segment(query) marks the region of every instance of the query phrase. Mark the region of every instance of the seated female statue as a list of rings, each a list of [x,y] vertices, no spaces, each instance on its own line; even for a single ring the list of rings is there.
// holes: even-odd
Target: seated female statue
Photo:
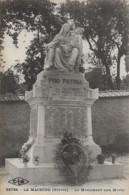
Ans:
[[[52,68],[52,69],[56,69],[59,71],[64,71],[66,72],[75,70],[77,66],[79,66],[81,62],[82,52],[82,38],[81,36],[83,31],[82,28],[78,28],[71,32],[70,25],[66,23],[66,24],[63,25],[60,31],[55,37],[51,43],[45,45],[46,49],[46,54],[47,52],[45,64],[45,69]]]

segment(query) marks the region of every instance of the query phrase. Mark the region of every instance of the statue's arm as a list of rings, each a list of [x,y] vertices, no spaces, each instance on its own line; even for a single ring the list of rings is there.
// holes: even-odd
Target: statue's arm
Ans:
[[[81,35],[78,35],[78,48],[79,56],[82,57],[82,39]]]
[[[82,53],[82,39],[81,35],[78,35],[78,55],[77,64],[80,65],[81,63],[83,51]]]
[[[44,44],[44,47],[47,49],[55,47],[53,48],[55,48],[59,41],[59,35],[57,34],[51,42],[47,44]]]

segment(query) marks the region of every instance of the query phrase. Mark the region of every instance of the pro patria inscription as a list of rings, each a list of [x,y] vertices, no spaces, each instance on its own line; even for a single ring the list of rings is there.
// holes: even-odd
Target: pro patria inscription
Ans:
[[[73,78],[74,79],[62,78],[54,78],[50,77],[52,78],[48,78],[49,88],[50,93],[49,94],[50,99],[55,100],[60,100],[58,99],[67,100],[71,100],[75,101],[76,100],[83,99],[84,94],[84,90],[85,90],[83,86],[83,83],[81,79],[77,79]]]
[[[52,84],[56,83],[57,84],[62,82],[62,84],[79,84],[80,85],[81,84],[82,86],[82,81],[81,80],[73,79],[61,79],[53,78],[49,78],[49,83],[53,83]]]

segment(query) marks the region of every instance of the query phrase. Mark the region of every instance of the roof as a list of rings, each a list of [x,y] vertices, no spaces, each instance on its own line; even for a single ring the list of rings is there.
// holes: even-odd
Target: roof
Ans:
[[[128,96],[129,98],[129,90],[116,90],[112,91],[114,90],[110,90],[108,91],[100,91],[99,94],[99,98],[104,98],[119,97],[126,97]],[[15,95],[13,94],[9,94],[5,95],[0,95],[0,102],[5,102],[20,101],[25,101],[24,95],[22,94]]]
[[[99,96],[100,98],[104,98],[117,97],[124,97],[129,96],[129,90],[111,90],[107,91],[101,91],[99,92]]]
[[[24,101],[24,95],[18,95],[10,94],[12,95],[8,94],[10,95],[0,95],[0,102],[6,102],[19,101]]]

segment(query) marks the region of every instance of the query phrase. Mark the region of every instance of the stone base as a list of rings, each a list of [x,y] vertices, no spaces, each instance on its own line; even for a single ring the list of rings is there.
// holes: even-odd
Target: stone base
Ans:
[[[24,167],[24,164],[19,161],[19,159],[6,159],[6,169],[8,173],[13,177],[11,178],[21,177],[28,180],[30,183],[31,184],[51,183],[56,182],[61,182],[65,181],[65,178],[63,176],[59,175],[59,173],[57,169],[55,169],[55,165],[52,163],[42,163],[37,166],[34,165],[29,163],[28,166],[29,167]],[[104,164],[97,164],[97,162],[92,163],[92,165],[93,168],[89,176],[89,181],[92,180],[108,179],[115,178],[119,178],[124,177],[124,172],[123,165],[119,163],[113,164],[109,162],[105,162]]]
[[[54,164],[50,163],[41,163],[37,166],[36,166],[32,164],[28,163],[27,167],[25,167],[23,163],[18,159],[14,158],[16,159],[6,159],[6,163],[5,166],[6,170],[12,177],[12,179],[18,177],[22,177],[24,179],[28,180],[30,184],[35,184],[50,183],[55,182],[64,181],[64,179],[63,177],[59,175],[58,171],[56,170]]]
[[[95,143],[91,137],[88,137],[84,143],[84,145],[88,145],[88,148],[91,152],[91,156],[90,157],[95,160],[97,158],[97,154],[98,155],[102,153],[101,150],[100,146]]]
[[[31,149],[30,149],[28,154],[31,159],[31,163],[32,162],[33,156],[38,156],[36,155],[40,156],[40,162],[43,163],[53,163],[53,160],[55,157],[56,152],[58,144],[61,142],[62,137],[57,138],[53,137],[47,137],[49,138],[45,138],[43,142],[42,140],[43,146],[33,145],[32,145]],[[101,149],[99,145],[95,144],[96,143],[91,140],[93,139],[88,139],[90,140],[86,139],[88,138],[76,137],[80,139],[83,145],[83,146],[87,146],[88,144],[88,147],[91,152],[91,156],[90,156],[93,160],[96,159],[98,154],[101,154]]]
[[[95,145],[88,145],[89,150],[93,153],[91,153],[91,158],[94,159],[96,159],[98,154],[101,154],[101,148],[97,145],[93,144]]]

